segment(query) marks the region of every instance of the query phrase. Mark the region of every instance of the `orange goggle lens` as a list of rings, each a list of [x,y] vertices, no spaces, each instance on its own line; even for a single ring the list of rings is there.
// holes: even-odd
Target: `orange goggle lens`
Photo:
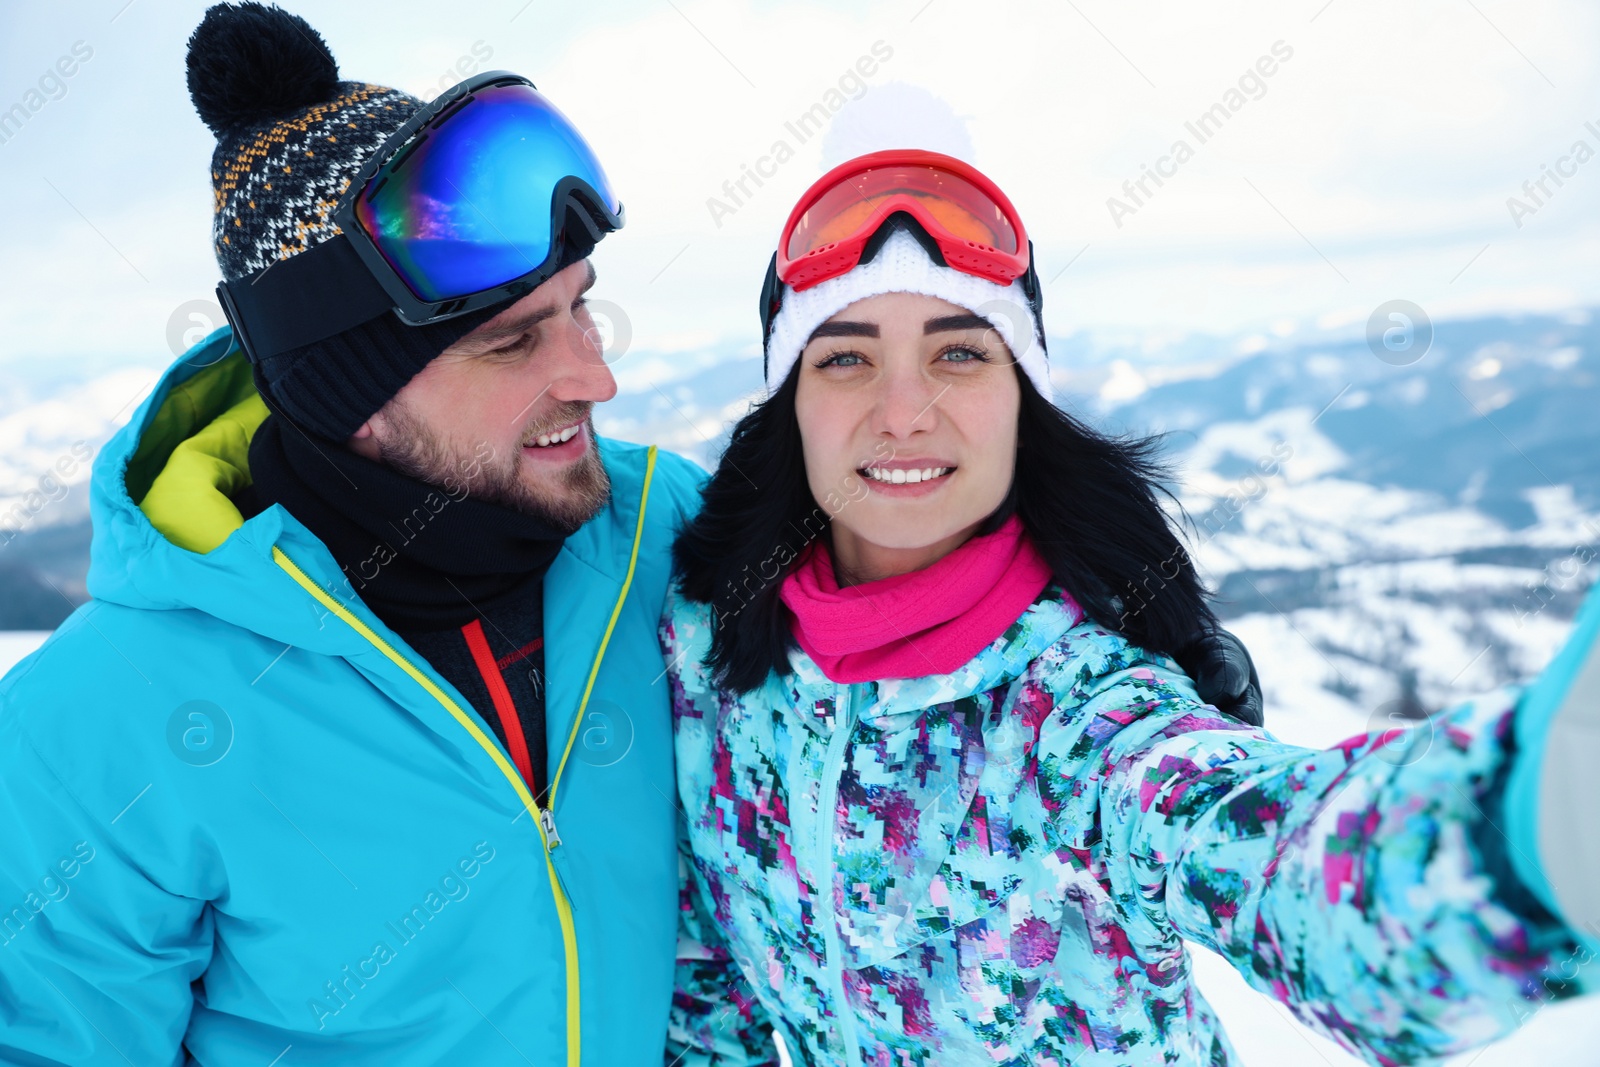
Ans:
[[[987,194],[966,179],[937,167],[919,164],[876,167],[844,179],[817,199],[795,223],[784,253],[791,263],[818,249],[859,234],[875,211],[893,197],[904,196],[954,238],[982,244],[1009,255],[1019,252],[1018,234],[1004,211]]]

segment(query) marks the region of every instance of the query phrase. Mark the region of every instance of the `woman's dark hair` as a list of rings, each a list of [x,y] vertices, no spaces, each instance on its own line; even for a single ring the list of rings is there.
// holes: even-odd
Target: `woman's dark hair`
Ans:
[[[1216,621],[1189,555],[1157,499],[1168,473],[1158,458],[1162,438],[1112,437],[1092,429],[1042,396],[1022,373],[1016,472],[1009,495],[978,532],[992,532],[1015,513],[1062,586],[1084,607],[1087,617],[1153,652],[1172,654]],[[716,624],[708,663],[718,684],[741,693],[758,687],[772,671],[787,673],[795,644],[778,591],[783,578],[807,544],[829,534],[830,510],[814,498],[807,481],[795,405],[799,365],[778,390],[736,424],[717,470],[705,487],[703,508],[679,535],[672,552],[686,598],[713,606]]]

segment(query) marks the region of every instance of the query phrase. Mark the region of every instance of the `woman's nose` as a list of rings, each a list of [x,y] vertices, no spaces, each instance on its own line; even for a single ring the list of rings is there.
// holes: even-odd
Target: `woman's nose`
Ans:
[[[930,430],[937,418],[936,404],[948,386],[941,386],[916,371],[909,371],[884,375],[876,407],[876,431],[896,437],[906,437],[916,432]]]

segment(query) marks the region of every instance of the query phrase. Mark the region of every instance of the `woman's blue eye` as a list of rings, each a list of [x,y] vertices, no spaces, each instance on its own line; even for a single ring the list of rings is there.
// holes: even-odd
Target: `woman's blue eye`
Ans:
[[[975,349],[967,348],[953,348],[941,353],[940,358],[950,362],[961,363],[987,360],[985,354]]]
[[[863,357],[857,353],[846,352],[836,354],[827,358],[817,365],[820,367],[835,366],[854,366],[864,362]]]

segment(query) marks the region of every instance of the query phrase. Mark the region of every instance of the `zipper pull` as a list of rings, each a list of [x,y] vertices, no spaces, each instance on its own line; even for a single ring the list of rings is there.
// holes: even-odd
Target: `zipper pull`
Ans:
[[[557,830],[552,811],[548,809],[541,809],[539,818],[546,840],[547,848],[554,849],[561,846],[562,842]]]

